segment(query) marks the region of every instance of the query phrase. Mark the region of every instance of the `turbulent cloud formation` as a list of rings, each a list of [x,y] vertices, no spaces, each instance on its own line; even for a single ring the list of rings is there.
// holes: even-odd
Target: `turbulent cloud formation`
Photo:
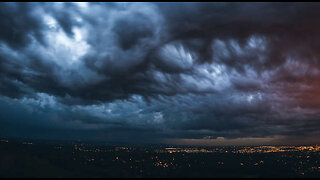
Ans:
[[[83,3],[1,3],[0,12],[0,62],[0,135],[60,139],[79,139],[134,143],[185,143],[213,144],[253,142],[256,137],[256,143],[285,143],[288,139],[307,137],[312,140],[320,137],[320,96],[318,92],[320,88],[317,82],[320,78],[320,55],[318,51],[320,46],[320,3]],[[303,139],[295,143],[304,143]]]

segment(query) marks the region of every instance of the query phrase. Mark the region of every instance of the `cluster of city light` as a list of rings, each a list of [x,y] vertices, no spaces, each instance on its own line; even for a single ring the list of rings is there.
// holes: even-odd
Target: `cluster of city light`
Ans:
[[[88,162],[92,162],[95,161],[95,158],[88,158],[87,160]]]
[[[77,151],[84,152],[105,152],[107,151],[97,148],[91,149],[87,149],[81,146],[79,147],[76,145],[74,145],[74,149]]]
[[[312,146],[266,146],[246,147],[241,147],[233,148],[233,149],[229,151],[222,148],[207,149],[201,148],[184,148],[178,147],[180,148],[173,147],[157,150],[154,152],[161,153],[171,153],[169,154],[176,153],[217,153],[215,152],[226,153],[230,152],[233,153],[266,153],[283,152],[304,151],[309,151],[316,152],[320,151],[320,146],[316,145]]]
[[[169,147],[162,149],[155,149],[154,152],[157,153],[171,153],[169,154],[176,153],[218,153],[216,152],[223,153],[264,153],[287,152],[307,151],[314,152],[320,152],[320,146],[318,145],[311,145],[309,146],[261,146],[249,147],[251,146],[243,147],[237,147],[229,148],[227,151],[226,148],[221,148],[217,147],[213,148],[181,147]],[[93,147],[89,148],[92,144],[81,144],[79,145],[75,144],[74,146],[74,150],[82,152],[92,152],[96,153],[103,152],[109,152],[114,150]],[[122,146],[120,147],[116,147],[115,146],[114,151],[122,151],[129,152],[135,150],[135,148],[131,148]],[[0,139],[0,142],[5,143],[10,142],[6,139]],[[27,145],[31,145],[34,143],[30,142],[22,142],[22,144]],[[60,150],[64,147],[60,146],[57,146],[54,148]],[[145,151],[148,152],[150,151]]]
[[[160,162],[162,161],[154,163],[154,166],[168,168],[169,166],[169,164],[165,162]]]
[[[107,147],[91,145],[92,144],[74,143],[71,147],[73,155],[77,155],[71,158],[75,161],[80,161],[84,164],[88,165],[88,164],[92,165],[100,162],[104,162],[107,160],[101,157],[97,154],[92,153],[102,153],[107,152],[111,153],[111,161],[128,166],[132,169],[140,169],[142,164],[148,163],[152,163],[152,166],[159,168],[170,169],[174,169],[182,167],[193,167],[200,163],[204,164],[208,163],[204,160],[191,162],[190,157],[204,157],[201,155],[186,155],[189,153],[218,153],[249,154],[258,153],[256,154],[269,153],[278,153],[275,160],[279,164],[287,167],[292,166],[295,172],[301,175],[304,175],[310,173],[320,172],[319,160],[317,158],[320,152],[320,146],[316,145],[304,146],[239,146],[217,147],[177,147],[171,146],[163,147],[145,147],[141,148],[120,146]],[[224,167],[236,165],[240,166],[241,168],[254,167],[261,167],[270,165],[270,161],[267,159],[263,159],[264,156],[256,156],[260,159],[252,159],[248,160],[244,159],[239,161],[224,161],[220,159],[216,162],[209,162],[213,165]],[[137,151],[147,153],[151,156],[145,156],[144,159],[138,158],[128,153]],[[56,144],[53,148],[59,151],[68,151],[68,145],[64,146],[60,144]],[[19,144],[31,145],[33,144],[37,145],[37,142],[34,143],[29,141],[20,141]],[[0,143],[8,143],[8,139],[0,139]],[[257,157],[253,155],[241,155],[237,157]],[[296,153],[284,153],[286,152],[298,152]],[[83,155],[85,156],[79,156],[79,154]]]
[[[155,152],[162,153],[181,153],[179,152],[188,153],[211,153],[216,152],[215,150],[211,150],[200,148],[202,149],[194,148],[166,148],[163,150],[158,150]]]
[[[286,152],[303,151],[310,151],[315,152],[320,151],[320,146],[316,145],[314,146],[264,146],[250,147],[246,147],[232,151],[234,153],[269,153],[282,152]]]

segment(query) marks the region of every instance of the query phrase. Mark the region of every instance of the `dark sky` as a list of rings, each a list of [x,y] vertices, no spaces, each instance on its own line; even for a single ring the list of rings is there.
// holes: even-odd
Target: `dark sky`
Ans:
[[[36,138],[97,140],[111,142],[225,145],[234,144],[294,144],[319,143],[320,129],[320,3],[68,3],[2,3],[0,3],[0,135]]]

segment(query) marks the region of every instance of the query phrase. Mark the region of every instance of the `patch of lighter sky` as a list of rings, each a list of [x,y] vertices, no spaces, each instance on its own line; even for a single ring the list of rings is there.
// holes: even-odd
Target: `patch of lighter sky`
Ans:
[[[62,29],[54,18],[48,15],[44,15],[44,21],[48,27],[48,31],[44,34],[49,45],[46,51],[52,58],[49,58],[63,68],[69,68],[67,69],[73,68],[75,64],[79,63],[82,57],[89,51],[90,47],[86,41],[87,33],[86,29],[76,27],[72,28],[74,35],[73,37],[69,37]]]
[[[164,119],[162,112],[155,112],[153,116],[153,122],[156,123],[161,123],[165,120]]]
[[[83,9],[87,9],[89,5],[89,3],[87,2],[72,2],[75,4],[80,8]]]
[[[190,68],[195,60],[195,55],[191,53],[191,52],[187,50],[181,45],[168,44],[166,45],[160,49],[160,56],[162,59],[164,61],[169,64],[172,64],[180,68],[186,69]]]
[[[225,65],[214,63],[210,63],[212,64],[207,64],[199,65],[196,69],[196,70],[200,76],[201,76],[205,79],[209,80],[211,87],[216,90],[220,91],[225,89],[231,86],[230,77],[231,79],[232,74],[229,74],[226,70],[226,69]]]

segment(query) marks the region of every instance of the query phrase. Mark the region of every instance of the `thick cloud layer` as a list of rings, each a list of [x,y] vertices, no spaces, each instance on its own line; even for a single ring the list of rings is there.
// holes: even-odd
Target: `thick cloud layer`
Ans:
[[[320,3],[0,3],[0,22],[4,28],[0,29],[0,135],[68,139],[88,139],[109,141],[139,143],[164,142],[185,143],[189,138],[191,143],[220,142],[222,136],[228,142],[234,142],[238,139],[250,141],[254,138],[261,139],[276,137],[285,137],[280,140],[276,138],[274,142],[281,143],[289,139],[305,137],[316,140],[319,136],[320,98],[318,94],[320,87],[317,82],[320,77],[319,53],[320,43]],[[211,141],[216,138],[220,141]]]

